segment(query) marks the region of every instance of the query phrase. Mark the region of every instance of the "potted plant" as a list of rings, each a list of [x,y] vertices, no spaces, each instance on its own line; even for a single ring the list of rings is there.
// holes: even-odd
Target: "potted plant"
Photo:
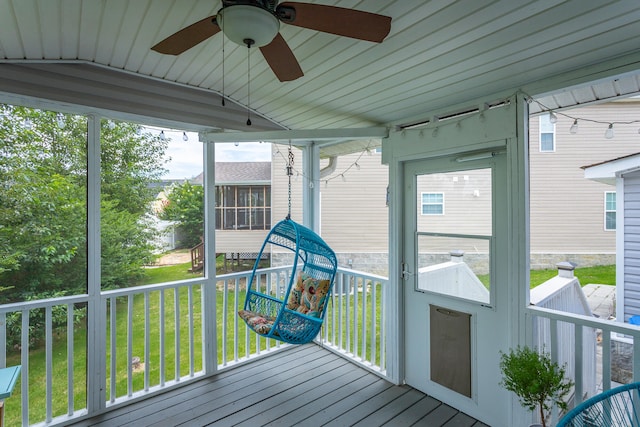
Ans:
[[[522,406],[532,411],[538,409],[543,427],[546,427],[546,415],[555,403],[559,408],[566,410],[567,404],[564,399],[573,387],[573,382],[565,378],[565,368],[552,361],[550,355],[544,352],[539,352],[526,346],[512,349],[506,354],[501,352],[500,367],[503,375],[501,385],[508,390],[513,392],[517,395]]]

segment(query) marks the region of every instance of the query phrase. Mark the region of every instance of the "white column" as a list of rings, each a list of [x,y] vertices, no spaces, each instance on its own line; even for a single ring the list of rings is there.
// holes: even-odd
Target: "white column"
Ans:
[[[87,365],[87,408],[89,414],[94,414],[104,409],[106,405],[106,373],[105,369],[106,341],[106,312],[101,302],[101,247],[100,240],[101,230],[100,204],[101,194],[100,177],[101,171],[100,156],[101,152],[100,143],[100,128],[101,116],[89,116],[87,120],[87,151],[88,167],[87,184],[87,234],[88,256],[87,260],[88,276],[88,296]]]
[[[215,301],[216,293],[216,262],[215,233],[215,143],[203,143],[204,167],[204,219],[205,223],[204,232],[205,254],[204,287],[202,301],[203,325],[202,331],[203,335],[203,366],[206,374],[214,373],[217,369],[217,350],[216,305]]]
[[[302,148],[303,156],[303,175],[306,177],[303,188],[303,225],[319,233],[320,229],[320,148],[314,142]]]

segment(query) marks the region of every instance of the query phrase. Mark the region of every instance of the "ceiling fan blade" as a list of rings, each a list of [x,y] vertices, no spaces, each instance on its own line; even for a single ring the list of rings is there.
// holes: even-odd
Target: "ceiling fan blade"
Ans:
[[[285,2],[277,6],[276,13],[281,21],[289,24],[332,34],[381,43],[389,33],[391,24],[391,17],[352,9],[326,5],[292,2]]]
[[[160,53],[165,54],[178,55],[191,48],[219,32],[220,28],[216,22],[216,15],[201,20],[182,29],[154,45],[151,49]]]
[[[260,47],[260,49],[263,55],[276,76],[281,82],[291,81],[303,76],[304,74],[298,62],[290,48],[282,36],[278,33],[270,44]]]

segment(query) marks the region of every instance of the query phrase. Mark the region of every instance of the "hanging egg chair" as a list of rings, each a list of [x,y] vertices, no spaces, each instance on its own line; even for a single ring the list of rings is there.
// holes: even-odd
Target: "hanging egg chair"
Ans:
[[[334,251],[314,232],[287,217],[274,226],[267,236],[257,257],[247,287],[247,292],[244,308],[237,313],[244,320],[250,329],[262,336],[293,344],[301,344],[311,342],[320,331],[328,303],[337,269],[337,261]],[[293,253],[293,263],[286,290],[281,298],[260,292],[257,277],[258,264],[265,249],[271,245],[283,248]]]

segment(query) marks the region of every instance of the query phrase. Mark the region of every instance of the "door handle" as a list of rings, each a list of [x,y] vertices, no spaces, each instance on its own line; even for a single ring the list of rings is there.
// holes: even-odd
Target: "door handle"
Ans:
[[[403,262],[402,265],[402,271],[401,276],[402,280],[409,280],[410,276],[413,276],[414,274],[414,273],[407,270],[408,264]]]

